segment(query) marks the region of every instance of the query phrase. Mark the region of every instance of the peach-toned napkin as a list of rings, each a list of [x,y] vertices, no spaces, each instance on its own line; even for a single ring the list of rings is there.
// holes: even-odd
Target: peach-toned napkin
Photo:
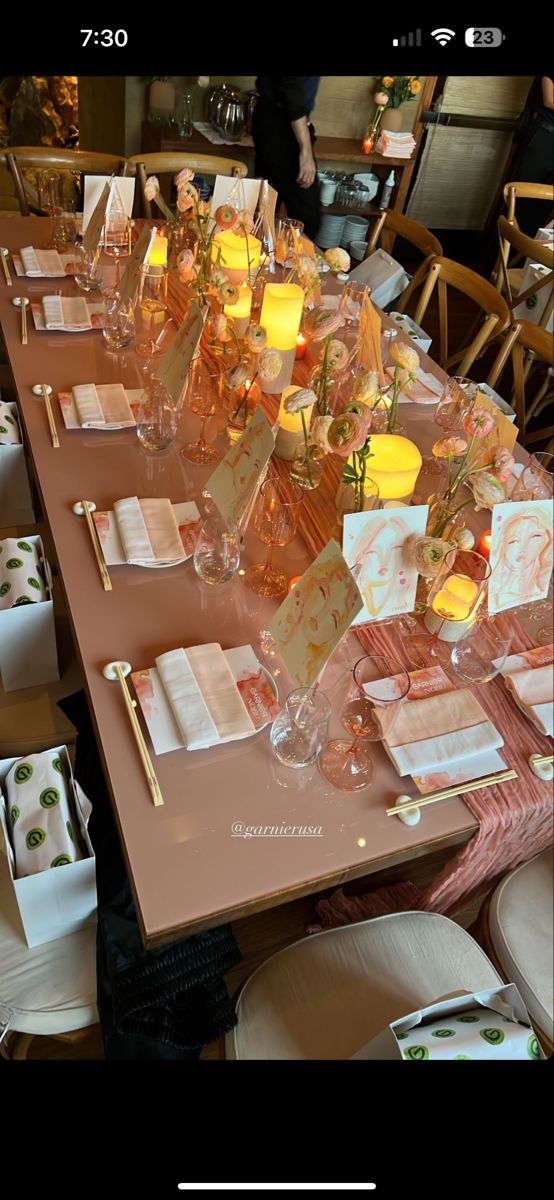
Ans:
[[[132,565],[160,565],[183,561],[184,553],[178,527],[170,500],[153,498],[140,500],[135,496],[114,502],[114,511],[121,540],[127,562]]]
[[[469,689],[457,689],[442,694],[404,703],[400,701],[374,710],[376,720],[379,726],[384,746],[400,775],[417,774],[499,748],[503,745],[503,738],[488,719],[486,713]]]
[[[538,731],[548,736],[553,736],[554,728],[554,666],[552,662],[535,667],[530,666],[526,669],[518,669],[522,659],[512,655],[513,664],[508,658],[501,671],[506,687],[513,695],[518,705]]]
[[[127,425],[132,426],[135,422],[123,385],[118,383],[103,385],[85,384],[75,386],[72,390],[73,397],[80,423],[82,428],[103,428],[115,425],[119,427]]]
[[[240,696],[235,680],[220,645],[214,643],[170,651],[157,657],[156,664],[175,719],[187,749],[195,750],[255,733],[255,727]]]
[[[23,247],[19,252],[26,276],[31,277],[57,277],[65,275],[65,269],[57,250],[36,250],[31,247]]]

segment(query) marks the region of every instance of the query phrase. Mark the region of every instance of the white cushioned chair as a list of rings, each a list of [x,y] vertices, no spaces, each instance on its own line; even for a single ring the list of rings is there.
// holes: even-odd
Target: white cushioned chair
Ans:
[[[504,978],[518,987],[540,1041],[547,1055],[552,1055],[554,1035],[553,996],[554,969],[553,954],[554,930],[554,851],[549,849],[517,867],[504,878],[485,902],[481,910],[476,933],[490,957]]]
[[[449,993],[466,990],[472,992],[498,986],[502,980],[481,948],[464,929],[447,918],[434,913],[410,912],[385,916],[323,932],[300,941],[272,956],[253,973],[243,986],[237,1003],[238,1025],[226,1038],[227,1059],[349,1059],[392,1021]]]

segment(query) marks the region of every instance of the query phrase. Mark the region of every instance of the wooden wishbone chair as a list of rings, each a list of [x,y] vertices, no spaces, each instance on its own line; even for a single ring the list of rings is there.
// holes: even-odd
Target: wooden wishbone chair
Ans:
[[[29,195],[36,204],[36,198],[32,194],[32,188],[21,172],[26,169],[49,170],[60,172],[66,172],[107,175],[123,173],[124,159],[115,155],[51,147],[6,147],[6,158],[14,183],[22,216],[29,216]]]
[[[144,188],[148,175],[159,175],[165,173],[176,174],[185,167],[189,167],[196,172],[204,172],[209,175],[237,176],[244,179],[248,173],[247,165],[239,160],[204,153],[190,154],[179,152],[157,152],[159,153],[140,154],[129,157],[126,161],[125,174],[132,175],[136,173],[139,183],[143,215],[149,219],[153,218],[151,204],[144,196]]]
[[[544,243],[529,237],[520,231],[516,223],[510,223],[506,217],[500,217],[498,221],[498,232],[500,243],[501,290],[505,291],[508,305],[512,318],[515,309],[529,298],[545,288],[549,289],[549,295],[539,322],[541,328],[546,329],[553,311],[554,301],[553,283],[554,279],[554,246],[550,243]],[[544,267],[547,271],[541,279],[532,283],[525,291],[514,295],[512,269],[508,266],[510,250],[516,250],[520,259],[531,261]]]
[[[517,224],[516,204],[518,198],[525,199],[535,199],[545,202],[549,201],[554,207],[554,185],[548,184],[521,182],[507,182],[503,190],[503,197],[507,208],[506,219],[512,224]],[[502,287],[502,281],[501,259],[500,254],[494,268],[491,280],[500,291]],[[520,260],[519,254],[510,265],[510,269],[514,269]]]
[[[431,261],[414,316],[415,323],[421,324],[435,287],[438,287],[440,346],[439,363],[446,371],[456,364],[456,374],[466,376],[471,366],[486,345],[509,325],[510,314],[506,302],[492,284],[470,269],[447,258],[440,256]],[[471,342],[451,355],[448,351],[448,290],[449,286],[469,297],[484,313],[485,317]]]
[[[378,216],[368,241],[365,258],[369,257],[380,243],[383,250],[392,255],[396,236],[398,236],[411,244],[422,254],[424,260],[419,267],[396,305],[397,311],[404,312],[409,298],[425,277],[432,258],[443,254],[442,245],[434,235],[420,223],[400,213],[390,210],[385,210]]]
[[[515,410],[520,442],[526,446],[554,437],[554,423],[552,419],[554,404],[554,346],[552,335],[535,325],[522,321],[514,324],[508,331],[487,379],[488,386],[494,387],[511,358],[513,374],[513,385],[512,404]],[[542,363],[544,369],[541,373],[536,391],[530,396],[530,381],[534,366]],[[544,413],[548,423],[528,431],[528,423],[541,417]]]

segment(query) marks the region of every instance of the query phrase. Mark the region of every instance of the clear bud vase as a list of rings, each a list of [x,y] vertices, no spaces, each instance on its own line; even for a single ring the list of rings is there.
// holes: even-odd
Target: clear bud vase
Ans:
[[[323,474],[325,454],[319,447],[310,444],[307,449],[303,441],[295,453],[290,472],[290,476],[293,481],[306,490],[314,490],[319,486]]]
[[[327,743],[331,709],[330,700],[316,688],[299,688],[290,693],[286,700],[283,708],[273,724],[270,735],[272,751],[279,761],[285,765],[296,769],[308,766],[315,762]]]
[[[257,380],[247,379],[244,384],[227,389],[228,401],[227,434],[231,445],[238,441],[251,419],[253,413],[261,397],[261,391]]]

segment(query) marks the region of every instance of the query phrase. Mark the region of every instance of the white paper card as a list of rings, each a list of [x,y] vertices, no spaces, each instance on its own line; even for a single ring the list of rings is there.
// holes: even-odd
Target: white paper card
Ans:
[[[553,562],[553,537],[552,530],[554,511],[554,500],[538,500],[500,503],[495,505],[492,511],[492,529],[489,560],[491,572],[488,588],[488,610],[491,614],[546,598],[548,592]]]
[[[210,214],[212,218],[219,206],[228,203],[237,209],[246,208],[253,217],[257,205],[262,180],[258,179],[240,178],[216,175],[214,189],[210,204]]]
[[[104,186],[110,182],[111,176],[84,175],[84,196],[82,233],[86,231],[90,218],[102,194]],[[109,212],[116,192],[126,215],[131,218],[133,209],[136,179],[132,178],[115,177],[113,181],[106,211]]]
[[[414,534],[424,534],[428,517],[428,505],[346,514],[344,518],[343,554],[353,573],[364,602],[364,607],[354,621],[354,625],[385,617],[413,611],[418,580],[418,573],[406,546],[407,539]],[[369,474],[372,459],[367,465]]]

